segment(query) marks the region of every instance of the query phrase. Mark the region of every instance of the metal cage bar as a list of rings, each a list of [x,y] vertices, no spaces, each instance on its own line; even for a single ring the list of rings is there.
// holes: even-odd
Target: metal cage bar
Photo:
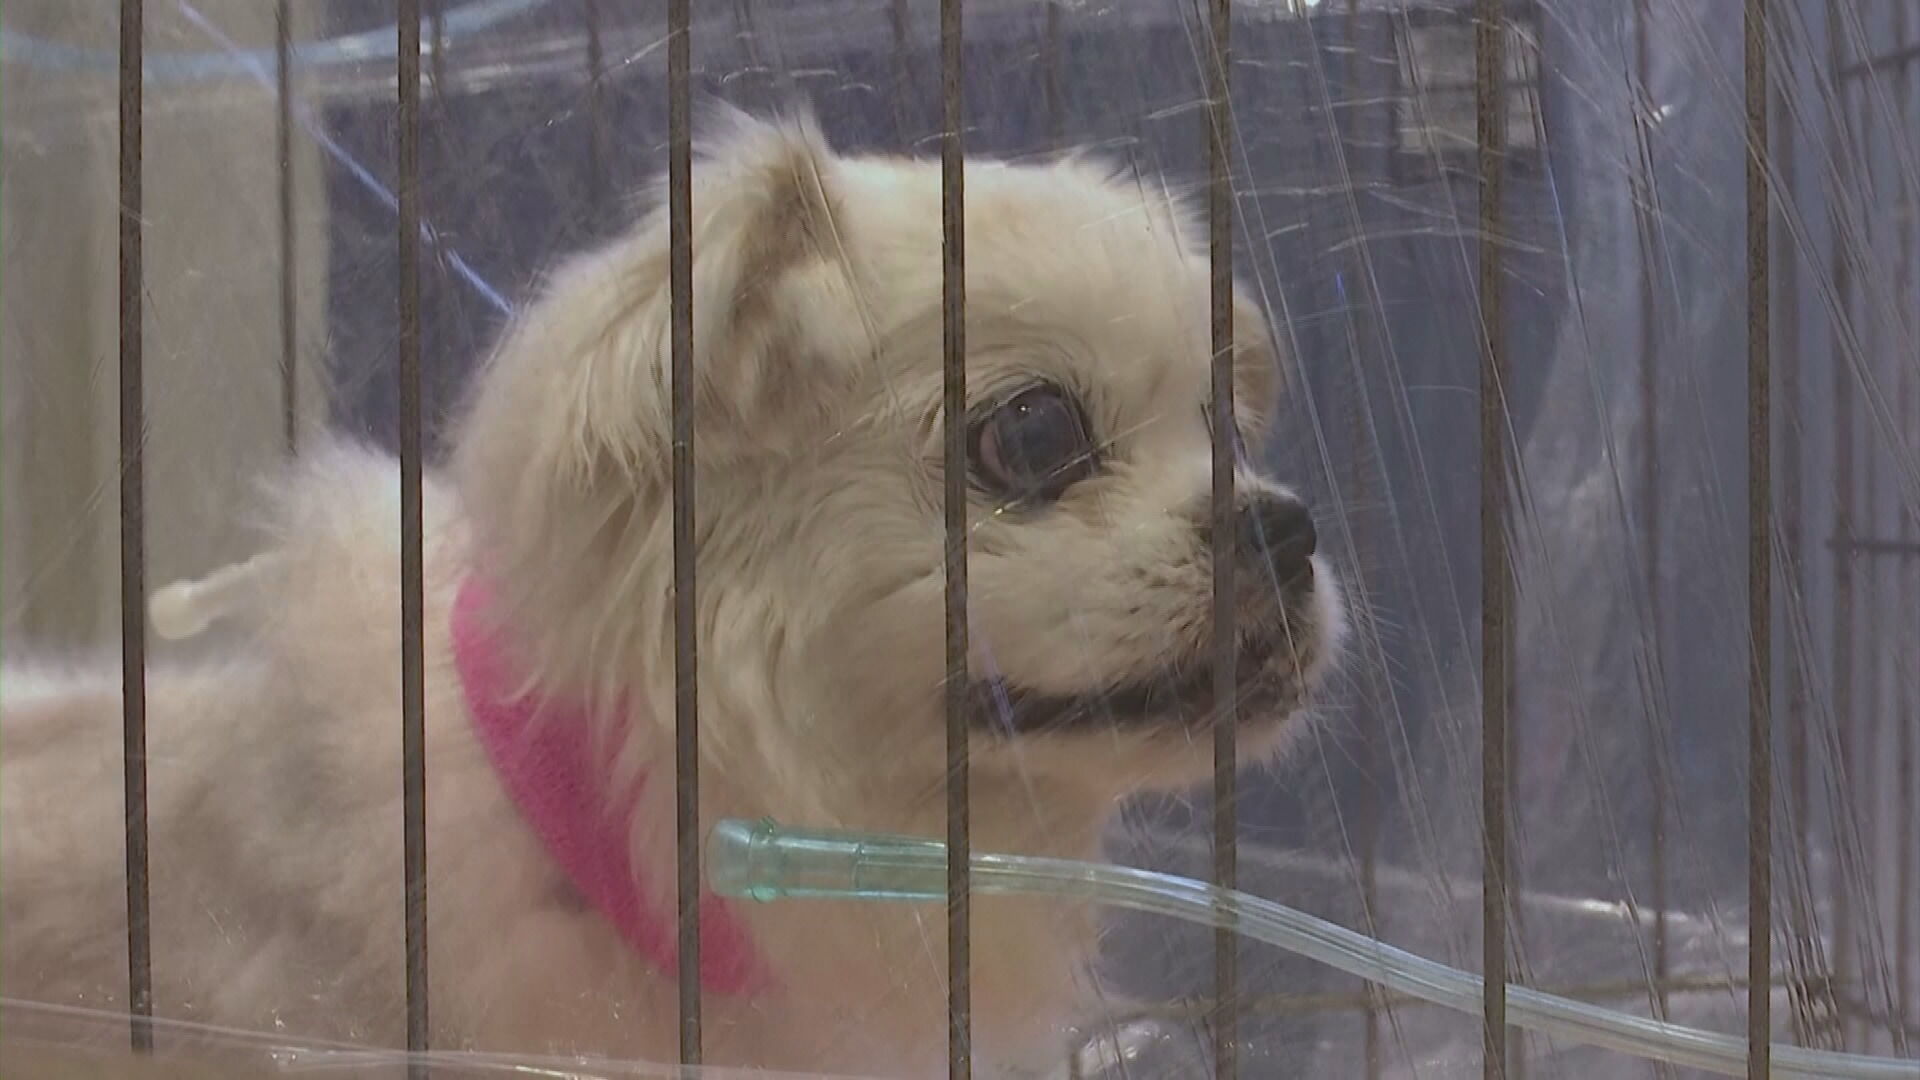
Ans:
[[[1231,181],[1230,35],[1233,0],[1212,0],[1205,71],[1208,103],[1208,196],[1211,357],[1211,521],[1213,696],[1213,879],[1224,889],[1237,888],[1237,615],[1235,573],[1240,555],[1235,518],[1236,431],[1234,393],[1233,241],[1234,211]],[[1220,1080],[1233,1080],[1238,1074],[1237,940],[1232,930],[1222,927],[1214,933],[1214,1014],[1211,1018],[1215,1076]]]
[[[1920,739],[1920,708],[1911,682],[1902,682],[1902,701],[1893,710],[1896,717],[1905,716],[1897,735],[1898,865],[1896,870],[1895,987],[1894,1011],[1902,1025],[1920,1022],[1915,1013],[1915,957],[1920,949],[1920,866],[1920,776],[1916,775],[1916,744]],[[1895,294],[1916,300],[1916,232],[1920,232],[1920,177],[1909,175],[1903,186],[1910,219],[1902,234]],[[1908,431],[1920,431],[1920,364],[1910,363],[1902,366],[1900,400]],[[1900,598],[1898,610],[1914,611],[1920,604],[1920,564],[1908,563],[1895,571],[1904,579],[1893,590]],[[1896,99],[1904,109],[1913,107],[1914,62],[1900,64],[1896,76]],[[1896,7],[1894,36],[1898,44],[1906,47],[1916,21],[1908,6]],[[1920,654],[1920,629],[1910,620],[1905,638],[1908,656]],[[1909,523],[1920,508],[1909,506]],[[1901,530],[1904,537],[1911,537],[1911,524]]]
[[[1744,18],[1745,43],[1744,66],[1747,154],[1745,187],[1748,330],[1748,490],[1749,752],[1748,1077],[1763,1080],[1770,1075],[1773,744],[1772,740],[1772,525],[1770,274],[1769,105],[1767,0],[1747,0]]]
[[[1857,776],[1854,748],[1855,695],[1854,668],[1855,581],[1853,553],[1844,545],[1855,537],[1855,426],[1852,366],[1845,361],[1850,345],[1841,322],[1849,317],[1854,270],[1841,241],[1845,226],[1838,198],[1828,197],[1826,208],[1829,247],[1826,272],[1839,307],[1832,317],[1828,343],[1832,360],[1832,476],[1835,498],[1832,553],[1833,557],[1830,630],[1831,686],[1836,765],[1843,776]],[[1844,99],[1845,50],[1840,25],[1839,0],[1829,0],[1824,6],[1824,30],[1827,41],[1826,72],[1838,100],[1834,106],[1831,156],[1834,183],[1843,190],[1851,181],[1855,133]],[[1835,988],[1845,988],[1853,962],[1854,916],[1851,892],[1844,883],[1833,892],[1833,949],[1829,975]],[[1849,1029],[1838,1013],[1838,1001],[1833,999],[1837,1039],[1845,1043]]]
[[[1477,247],[1479,316],[1482,341],[1479,390],[1481,594],[1481,737],[1483,841],[1482,923],[1484,992],[1483,1075],[1490,1080],[1503,1080],[1509,1072],[1506,1015],[1509,862],[1508,857],[1508,736],[1513,638],[1510,610],[1510,557],[1507,533],[1507,463],[1501,237],[1506,145],[1504,0],[1475,0],[1475,91],[1480,233]]]
[[[420,0],[399,0],[397,73],[398,269],[398,434],[401,489],[402,739],[407,1041],[409,1051],[419,1055],[429,1049],[429,1005],[426,900],[426,869],[423,520],[422,515],[422,386],[420,260]],[[425,1065],[417,1060],[410,1065],[410,1074],[425,1076]]]
[[[699,1065],[703,1061],[700,968],[698,664],[695,556],[694,388],[692,301],[692,205],[690,109],[690,0],[671,0],[668,6],[669,240],[670,356],[673,588],[676,778],[676,875],[679,1057],[682,1065]]]
[[[1659,582],[1662,562],[1663,522],[1659,495],[1660,439],[1656,420],[1660,400],[1656,358],[1660,352],[1656,320],[1658,307],[1654,268],[1658,227],[1654,200],[1657,186],[1649,131],[1644,116],[1650,93],[1650,0],[1634,0],[1634,77],[1637,181],[1642,191],[1633,201],[1642,262],[1638,285],[1641,310],[1639,392],[1642,433],[1642,457],[1640,514],[1642,530],[1642,582],[1647,594],[1646,620],[1656,667],[1662,667],[1664,612]],[[1666,729],[1655,716],[1647,742],[1647,774],[1651,781],[1649,855],[1654,923],[1652,930],[1653,1004],[1657,1018],[1668,1016],[1670,960],[1668,913],[1669,874],[1667,845],[1668,789],[1658,734]],[[1662,1065],[1658,1075],[1670,1076],[1672,1071]]]
[[[297,450],[298,427],[297,356],[297,285],[295,259],[295,225],[293,181],[291,62],[292,42],[290,0],[276,0],[275,14],[276,130],[280,280],[280,330],[283,440],[289,455]]]
[[[134,1051],[149,1052],[153,1047],[146,724],[145,603],[143,241],[144,0],[121,0],[119,55],[119,325],[118,329],[121,637],[127,927],[130,1034]]]
[[[966,440],[967,374],[966,370],[965,281],[963,30],[961,0],[942,0],[940,12],[942,123],[941,145],[943,382],[943,499],[944,503],[946,791],[947,847],[948,1076],[958,1080],[972,1076],[971,1011],[970,777],[968,751],[968,661],[969,657]]]

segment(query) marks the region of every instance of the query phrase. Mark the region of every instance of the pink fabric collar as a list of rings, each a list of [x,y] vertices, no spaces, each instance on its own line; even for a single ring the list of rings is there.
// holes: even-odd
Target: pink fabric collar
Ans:
[[[516,694],[518,680],[485,616],[489,590],[471,578],[459,589],[451,619],[453,653],[474,729],[512,800],[574,885],[613,924],[625,943],[669,975],[678,970],[676,914],[654,903],[632,855],[629,825],[645,775],[638,779],[633,796],[614,805],[599,786],[610,770],[594,767],[589,741],[590,717],[583,706],[537,701]],[[724,900],[703,890],[700,903],[700,976],[705,989],[725,994],[749,995],[766,989],[770,980],[743,918]]]

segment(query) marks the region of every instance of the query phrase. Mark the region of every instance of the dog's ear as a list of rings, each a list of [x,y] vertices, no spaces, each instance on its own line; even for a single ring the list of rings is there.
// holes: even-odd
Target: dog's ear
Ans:
[[[837,233],[836,161],[810,116],[801,113],[776,121],[756,120],[734,110],[714,110],[692,169],[690,224],[692,343],[698,454],[703,463],[724,466],[750,454],[779,450],[795,431],[819,432],[837,385],[850,376],[859,359],[858,319],[818,310],[822,303],[855,312],[853,274]],[[624,481],[664,479],[671,447],[671,331],[669,191],[662,183],[652,213],[611,246],[561,266],[507,336],[479,382],[458,440],[470,469],[511,469],[532,484],[575,486],[612,478]],[[835,326],[841,340],[823,339],[818,326]]]

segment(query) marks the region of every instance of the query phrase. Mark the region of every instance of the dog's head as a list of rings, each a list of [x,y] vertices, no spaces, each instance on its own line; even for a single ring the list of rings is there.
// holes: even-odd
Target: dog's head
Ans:
[[[752,756],[752,776],[803,776],[808,784],[922,782],[943,766],[944,601],[941,173],[937,162],[835,156],[806,120],[769,124],[729,115],[693,169],[691,231],[695,580],[704,741],[719,768]],[[1196,229],[1169,195],[1081,159],[1038,165],[968,164],[965,173],[968,536],[972,745],[983,768],[1020,768],[1107,793],[1189,782],[1208,768],[1215,700],[1209,269]],[[459,436],[457,467],[485,567],[511,605],[511,623],[547,680],[605,692],[670,686],[673,672],[669,236],[664,193],[654,213],[611,247],[562,267],[489,365]],[[1241,465],[1223,550],[1236,560],[1238,716],[1250,753],[1274,744],[1323,673],[1342,633],[1338,586],[1316,550],[1313,518],[1296,496]],[[1236,299],[1235,405],[1240,438],[1256,441],[1278,404],[1280,364],[1258,307]]]

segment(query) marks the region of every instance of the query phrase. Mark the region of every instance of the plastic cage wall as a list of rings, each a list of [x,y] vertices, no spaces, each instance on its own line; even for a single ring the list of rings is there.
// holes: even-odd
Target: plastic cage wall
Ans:
[[[539,270],[620,227],[636,184],[665,170],[689,101],[708,95],[760,109],[803,95],[841,148],[1019,158],[1090,147],[1228,210],[1233,269],[1258,290],[1294,368],[1269,466],[1310,493],[1354,601],[1355,646],[1308,739],[1290,761],[1231,782],[1238,885],[1471,971],[1717,1030],[1813,1047],[1920,1057],[1920,278],[1920,10],[1906,0],[1242,0],[626,3],[605,0],[13,1],[4,12],[4,612],[7,649],[118,648],[133,689],[147,657],[144,593],[243,556],[237,514],[253,473],[329,424],[368,436],[431,468],[447,410]],[[1116,999],[1150,1003],[1093,1032],[1062,1033],[1062,1069],[1093,1075],[1120,1045],[1129,1075],[1642,1076],[1649,1063],[1513,1033],[1393,997],[1274,951],[1241,945],[1224,999],[1209,933],[1119,917],[1103,965]],[[1220,870],[1219,803],[1207,792],[1129,807],[1111,835],[1112,858],[1205,878]],[[78,1053],[128,1037],[120,1019],[11,1000],[0,1037]],[[301,1041],[298,1030],[224,1039],[160,1023],[158,1048],[266,1062]],[[133,926],[144,894],[140,756],[167,752],[127,694]],[[164,1020],[193,1020],[192,1002],[145,999],[138,929],[130,1000]],[[1229,96],[1209,93],[1224,43]],[[413,842],[410,875],[434,858]]]

